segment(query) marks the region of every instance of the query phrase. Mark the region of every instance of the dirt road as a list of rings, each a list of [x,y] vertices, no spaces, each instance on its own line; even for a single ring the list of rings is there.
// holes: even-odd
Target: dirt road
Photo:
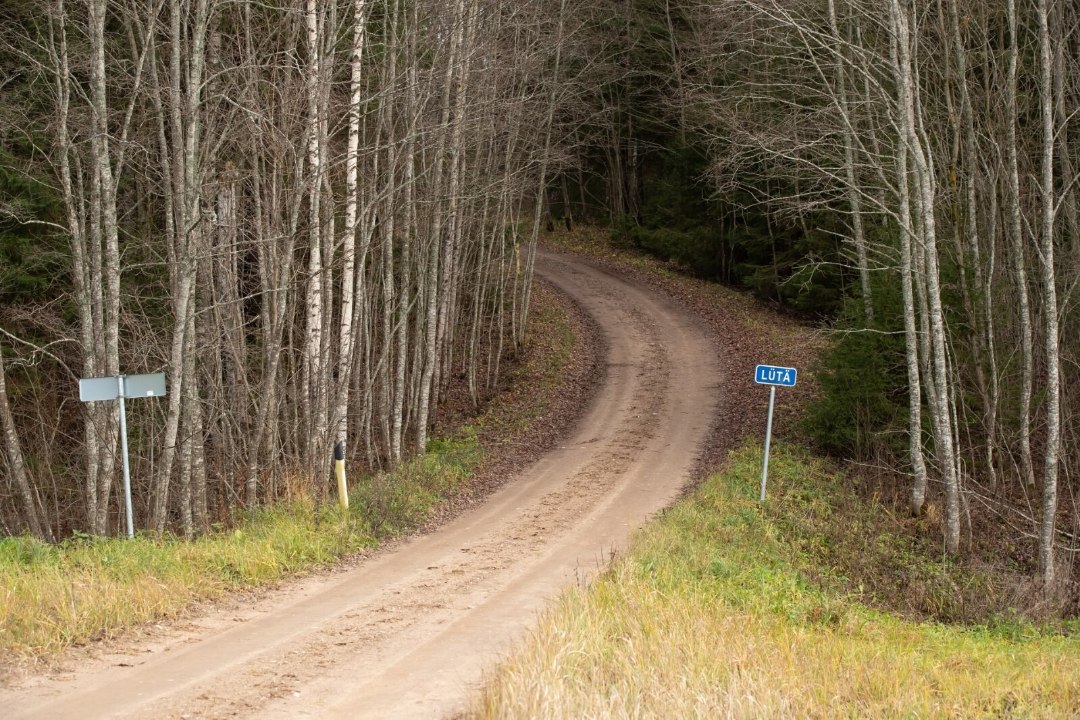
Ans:
[[[344,573],[305,580],[232,612],[215,612],[186,629],[167,632],[164,637],[104,658],[65,677],[41,678],[19,688],[0,692],[0,706],[6,718],[299,718],[436,718],[460,712],[483,672],[529,625],[541,608],[567,584],[586,580],[625,542],[628,532],[674,499],[685,484],[710,427],[717,400],[718,372],[709,340],[689,316],[659,295],[568,256],[542,251],[537,273],[577,300],[602,328],[608,351],[606,374],[579,426],[567,434],[567,440],[475,508],[431,534],[411,540]]]

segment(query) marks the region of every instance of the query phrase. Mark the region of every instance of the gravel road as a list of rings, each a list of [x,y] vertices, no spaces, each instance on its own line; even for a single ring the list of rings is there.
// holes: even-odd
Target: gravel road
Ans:
[[[625,542],[629,532],[680,494],[707,439],[719,399],[719,370],[708,335],[692,317],[656,292],[573,256],[542,250],[537,265],[539,275],[575,299],[600,326],[608,353],[602,384],[576,427],[567,429],[566,439],[479,504],[434,532],[401,543],[341,573],[309,578],[209,615],[158,637],[102,656],[88,666],[62,676],[43,677],[0,692],[1,713],[8,718],[436,718],[460,714],[483,673],[527,629],[540,610],[568,584],[588,581]]]

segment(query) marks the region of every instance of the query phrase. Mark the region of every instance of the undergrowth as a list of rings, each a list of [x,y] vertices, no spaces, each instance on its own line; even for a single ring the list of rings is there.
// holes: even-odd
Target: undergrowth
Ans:
[[[429,441],[427,455],[407,462],[391,472],[379,473],[361,478],[350,493],[350,510],[358,514],[376,537],[393,536],[416,528],[426,520],[432,508],[442,499],[448,496],[479,464],[483,456],[474,428],[466,427],[455,439],[436,439]]]
[[[572,588],[490,680],[471,715],[503,718],[652,717],[986,717],[1049,718],[1076,717],[1080,706],[1080,638],[1077,625],[1040,626],[1015,617],[976,626],[912,620],[870,607],[867,590],[844,574],[842,533],[868,552],[867,562],[913,563],[913,582],[944,584],[930,595],[945,597],[947,583],[978,582],[959,568],[907,558],[903,542],[868,523],[850,525],[851,509],[833,500],[846,481],[820,462],[781,445],[771,458],[769,495],[765,505],[757,503],[761,450],[745,447],[733,454],[725,471],[708,479],[696,492],[637,534],[629,552],[589,588]]]
[[[945,554],[937,506],[930,502],[926,513],[916,519],[899,507],[891,495],[883,497],[865,487],[869,482],[857,476],[838,473],[820,459],[805,456],[799,461],[805,473],[796,483],[782,487],[768,510],[771,517],[799,550],[799,566],[807,575],[837,591],[854,594],[861,603],[900,614],[911,619],[957,624],[1010,627],[1027,622],[1039,624],[1051,631],[1068,626],[1054,602],[1043,597],[1027,569],[1011,566],[1009,557],[999,557],[992,563],[973,555],[954,559]]]

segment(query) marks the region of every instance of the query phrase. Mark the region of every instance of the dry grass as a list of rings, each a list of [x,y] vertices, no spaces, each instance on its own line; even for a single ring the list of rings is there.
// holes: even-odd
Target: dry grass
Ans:
[[[799,509],[780,494],[795,487],[807,503],[823,500],[805,487],[834,481],[823,467],[779,448],[770,465],[772,496],[764,509],[755,500],[761,453],[747,448],[735,454],[728,468],[637,536],[631,552],[590,588],[570,590],[544,618],[534,634],[493,676],[471,713],[476,717],[497,718],[965,717],[1056,718],[1080,717],[1080,637],[1013,623],[980,628],[913,622],[867,608],[854,598],[807,579],[805,548],[785,531],[789,519],[778,515]]]
[[[71,646],[111,635],[131,625],[175,616],[194,601],[214,598],[229,590],[264,585],[301,570],[318,566],[374,543],[374,538],[359,517],[341,519],[332,509],[298,503],[259,512],[233,531],[211,534],[190,542],[175,537],[139,537],[131,541],[111,538],[76,538],[54,547],[25,537],[0,540],[0,648],[11,658],[44,658]]]

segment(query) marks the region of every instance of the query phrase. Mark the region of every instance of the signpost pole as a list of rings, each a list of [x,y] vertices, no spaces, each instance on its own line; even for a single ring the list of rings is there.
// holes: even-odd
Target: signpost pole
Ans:
[[[93,378],[79,378],[79,393],[80,401],[85,402],[119,401],[119,418],[122,449],[123,486],[125,505],[127,538],[134,537],[126,414],[126,398],[157,397],[166,395],[166,379],[163,373],[136,375],[123,375]]]
[[[118,376],[120,428],[123,460],[123,486],[125,505],[127,538],[133,538],[133,519],[129,462],[125,398],[125,375]]]
[[[764,458],[759,502],[764,502],[765,500],[771,437],[773,414],[775,400],[776,386],[771,384],[768,411],[767,428],[764,449]]]
[[[797,368],[763,365],[756,365],[754,379],[756,383],[769,385],[770,389],[767,424],[759,501],[763,503],[765,500],[773,417],[775,403],[776,387],[793,387],[797,384]]]

